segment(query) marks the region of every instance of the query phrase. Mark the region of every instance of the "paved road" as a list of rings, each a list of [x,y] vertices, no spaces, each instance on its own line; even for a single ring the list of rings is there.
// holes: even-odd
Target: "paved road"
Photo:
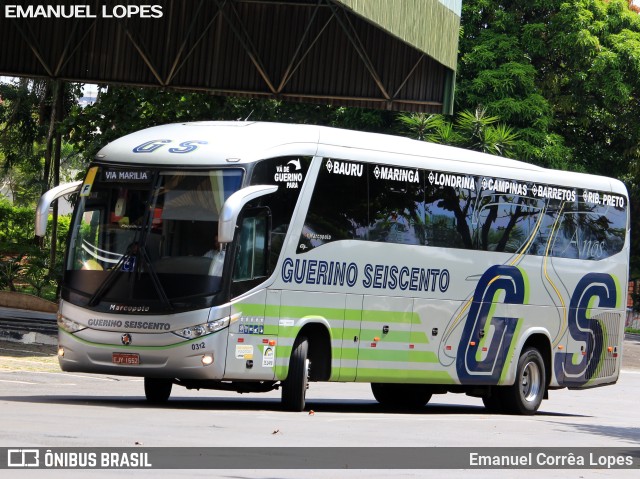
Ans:
[[[292,413],[280,411],[278,392],[261,395],[244,395],[213,391],[190,391],[176,387],[169,403],[163,407],[150,406],[144,401],[142,381],[135,378],[59,373],[51,356],[24,358],[3,350],[0,354],[14,361],[17,367],[0,370],[0,447],[48,447],[115,446],[120,447],[195,446],[246,448],[307,446],[312,447],[348,446],[439,447],[451,446],[592,447],[637,447],[640,443],[640,370],[624,369],[618,385],[586,391],[551,391],[551,399],[543,403],[540,413],[534,417],[488,415],[478,399],[457,395],[436,396],[423,412],[416,414],[390,414],[381,410],[374,401],[367,385],[351,384],[313,384],[309,392],[309,407],[314,412]],[[515,471],[511,470],[471,471],[308,471],[251,469],[226,471],[135,471],[126,473],[155,479],[159,477],[306,478],[348,477],[352,478],[455,477],[542,477],[548,478],[637,477],[637,471],[575,470]],[[89,477],[82,471],[31,471],[18,477]],[[122,477],[122,471],[92,471],[90,477]]]
[[[623,372],[618,385],[587,391],[554,391],[535,417],[496,416],[487,414],[478,400],[458,395],[435,396],[429,406],[420,414],[387,414],[373,400],[368,386],[352,384],[313,384],[309,393],[309,407],[314,413],[285,413],[280,410],[278,393],[247,395],[210,391],[199,392],[176,388],[166,407],[150,407],[143,398],[141,379],[60,373],[54,354],[55,346],[0,342],[0,447],[94,447],[229,446],[248,451],[268,446],[284,448],[295,446],[322,447],[366,446],[439,448],[448,446],[463,447],[497,446],[538,447],[637,447],[640,442],[640,409],[636,400],[640,395],[640,338],[629,338],[624,345]],[[133,471],[126,474],[156,479],[160,477],[292,478],[324,478],[333,476],[354,478],[421,477],[465,477],[540,478],[637,477],[637,471],[561,470],[426,471],[422,470],[325,471],[267,470]],[[86,478],[88,473],[79,471],[23,471],[19,477]],[[92,471],[89,477],[121,477],[123,471]]]

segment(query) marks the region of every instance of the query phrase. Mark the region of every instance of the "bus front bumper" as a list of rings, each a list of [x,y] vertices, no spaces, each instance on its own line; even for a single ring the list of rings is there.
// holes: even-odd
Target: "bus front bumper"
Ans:
[[[228,328],[192,340],[184,340],[171,333],[146,334],[142,333],[124,333],[100,331],[100,343],[92,340],[94,330],[89,328],[72,334],[59,328],[58,341],[58,357],[62,371],[161,378],[203,379],[212,380],[222,379],[224,374],[228,332]]]

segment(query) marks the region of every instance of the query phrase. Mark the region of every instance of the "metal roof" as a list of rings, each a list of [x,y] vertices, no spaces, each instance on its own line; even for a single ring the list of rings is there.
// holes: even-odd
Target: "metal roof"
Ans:
[[[46,3],[30,0],[0,0],[0,75],[59,78],[79,82],[122,84],[205,91],[220,94],[270,98],[407,111],[450,112],[452,105],[460,12],[458,0],[169,0],[115,2],[62,0],[54,3],[54,14],[38,15],[33,8]],[[161,18],[142,18],[138,15],[110,19],[115,7],[154,5],[161,8]],[[68,19],[58,18],[80,3],[88,5],[83,12]],[[18,18],[18,10],[10,5],[20,5],[23,11],[32,6],[26,18]]]

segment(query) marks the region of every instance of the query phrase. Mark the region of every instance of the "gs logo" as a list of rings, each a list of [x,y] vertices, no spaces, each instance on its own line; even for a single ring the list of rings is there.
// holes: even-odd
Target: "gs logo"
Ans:
[[[565,352],[559,352],[555,354],[555,372],[559,383],[566,386],[580,386],[586,384],[593,376],[596,371],[603,353],[604,343],[604,335],[600,322],[587,316],[588,311],[597,298],[599,308],[615,308],[617,303],[617,286],[613,277],[609,274],[597,273],[589,273],[580,280],[573,294],[570,302],[568,324],[569,334],[574,341],[585,343],[584,353],[578,363],[573,362],[573,353]]]
[[[524,304],[526,292],[524,272],[517,267],[505,265],[498,265],[490,268],[483,274],[476,288],[458,348],[456,367],[459,379],[463,383],[486,384],[497,384],[502,373],[519,319],[514,317],[493,316],[492,312],[499,294],[504,294],[504,304]],[[571,297],[568,315],[568,331],[572,341],[585,344],[580,361],[576,363],[571,352],[556,352],[554,359],[554,370],[559,383],[566,386],[580,386],[586,384],[596,372],[602,356],[604,345],[604,334],[601,324],[588,316],[588,310],[597,302],[599,308],[616,308],[618,294],[618,288],[612,275],[600,273],[588,273],[580,280]],[[477,346],[471,346],[471,342],[479,342],[489,325],[493,325],[494,333],[486,348],[484,359],[479,359]]]

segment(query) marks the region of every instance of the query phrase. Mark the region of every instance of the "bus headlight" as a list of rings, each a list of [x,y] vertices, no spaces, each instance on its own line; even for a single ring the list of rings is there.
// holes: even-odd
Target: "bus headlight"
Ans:
[[[186,339],[194,339],[220,330],[225,328],[229,325],[230,317],[220,319],[175,331],[173,333]]]
[[[73,333],[87,328],[86,326],[76,322],[70,319],[63,316],[62,314],[58,313],[57,318],[57,323],[58,327],[68,332]]]

